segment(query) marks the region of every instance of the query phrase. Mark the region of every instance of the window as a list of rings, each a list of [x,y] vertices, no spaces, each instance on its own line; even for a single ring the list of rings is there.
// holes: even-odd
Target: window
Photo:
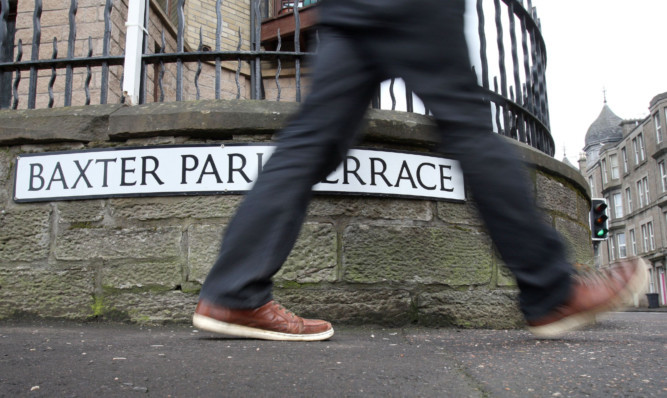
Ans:
[[[640,180],[641,181],[637,181],[638,202],[638,208],[642,208],[644,200],[644,193],[642,181]]]
[[[618,179],[619,177],[619,173],[618,156],[614,154],[615,155],[610,155],[611,176],[611,179]]]
[[[633,229],[629,231],[630,236],[630,240],[632,251],[632,255],[635,256],[637,255],[637,249],[635,233],[634,229]]]
[[[644,144],[643,135],[644,134],[640,133],[637,138],[638,142],[639,149],[639,153],[640,161],[644,161],[645,159],[645,148]]]
[[[654,121],[654,124],[656,132],[656,140],[658,144],[662,142],[663,138],[661,124],[660,118],[660,114],[656,113],[653,117]]]
[[[275,3],[276,11],[275,9],[276,14],[283,12],[290,11],[293,9],[295,1],[293,0],[283,0],[281,1],[276,1]],[[300,8],[314,4],[318,2],[318,0],[298,0],[298,7]]]
[[[621,151],[622,153],[623,169],[624,173],[627,173],[628,171],[628,163],[627,152],[625,147],[623,147]]]
[[[617,219],[623,217],[623,208],[622,197],[621,193],[617,193],[613,194],[614,216]]]
[[[617,236],[618,250],[619,254],[619,258],[626,258],[627,256],[625,233],[619,233]]]
[[[639,148],[636,137],[632,141],[633,148],[635,155],[635,165],[638,165],[640,161],[639,154]]]
[[[628,214],[632,213],[633,210],[632,205],[632,197],[630,188],[626,188],[625,192],[626,194],[626,199]]]
[[[649,244],[649,240],[648,235],[647,228],[646,224],[645,224],[641,226],[642,235],[643,245],[643,250],[644,252],[648,252]]]
[[[666,162],[662,161],[659,164],[660,176],[661,174],[662,193],[667,192],[667,171],[665,168],[665,163]]]
[[[645,205],[648,206],[650,201],[649,192],[648,178],[646,177],[642,178],[644,189]]]
[[[654,234],[653,226],[652,222],[648,222],[647,225],[647,227],[649,238],[650,249],[651,251],[655,249],[655,245]]]
[[[609,241],[608,239],[609,245],[608,247],[609,251],[609,258],[610,262],[615,260],[615,249],[616,251],[614,238],[613,236],[609,236]]]
[[[650,267],[649,270],[649,288],[648,292],[651,293],[655,293],[654,274],[654,272],[653,267]]]
[[[591,194],[594,195],[596,194],[595,187],[594,179],[591,175],[589,178],[589,185],[591,190]]]
[[[607,168],[606,159],[603,159],[601,162],[601,168],[602,180],[603,184],[607,184],[608,183],[607,172]]]

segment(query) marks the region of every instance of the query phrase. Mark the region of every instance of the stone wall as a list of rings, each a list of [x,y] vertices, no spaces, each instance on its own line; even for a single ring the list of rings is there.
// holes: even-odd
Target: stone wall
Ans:
[[[241,198],[233,195],[102,199],[23,204],[12,201],[14,161],[18,154],[106,147],[267,141],[295,110],[296,104],[261,101],[200,101],[153,104],[131,107],[111,105],[34,110],[0,111],[0,318],[27,316],[50,317],[84,320],[97,318],[150,323],[189,322],[202,282],[217,253],[221,235]],[[460,203],[420,200],[318,195],[313,202],[295,250],[275,279],[277,297],[294,311],[307,316],[323,317],[338,323],[418,324],[505,328],[519,326],[522,321],[515,304],[516,289],[514,281],[497,256],[471,201]],[[570,259],[589,264],[592,256],[588,226],[588,187],[577,171],[530,148],[513,142],[531,171],[537,201],[547,221],[555,226],[571,244]],[[430,118],[399,112],[370,110],[363,146],[424,152],[433,145]]]

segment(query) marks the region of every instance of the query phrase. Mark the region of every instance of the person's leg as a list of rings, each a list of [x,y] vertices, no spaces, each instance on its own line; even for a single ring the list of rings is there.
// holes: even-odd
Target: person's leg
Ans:
[[[272,299],[272,284],[271,278],[280,268],[293,247],[303,222],[311,194],[312,185],[320,181],[336,168],[351,145],[378,81],[371,63],[365,60],[355,47],[353,38],[342,33],[326,30],[321,33],[321,43],[315,63],[312,90],[295,119],[279,134],[276,150],[267,163],[252,190],[247,195],[226,230],[219,255],[202,288],[200,297],[210,302],[232,308],[248,309],[260,307]]]
[[[516,278],[520,291],[520,305],[528,322],[529,329],[538,336],[552,337],[594,321],[596,314],[619,307],[630,295],[643,291],[646,286],[646,267],[641,260],[628,261],[610,269],[573,277],[573,267],[565,260],[564,247],[559,236],[553,228],[545,224],[535,205],[523,167],[508,142],[492,132],[490,107],[482,99],[482,94],[468,64],[468,53],[463,32],[464,0],[424,0],[420,5],[425,6],[411,15],[411,19],[421,21],[419,27],[402,26],[391,44],[377,51],[379,55],[387,58],[391,73],[402,76],[421,98],[434,115],[442,137],[441,151],[461,162],[465,180],[471,191],[493,241],[501,256]]]
[[[502,258],[516,277],[520,290],[521,308],[528,319],[539,317],[566,299],[569,292],[571,267],[564,259],[564,248],[554,230],[544,224],[536,209],[524,170],[509,144],[492,131],[490,106],[484,102],[470,65],[463,27],[464,1],[454,0],[448,2],[424,1],[424,9],[412,11],[412,19],[422,21],[418,26],[400,26],[390,44],[379,44],[378,51],[389,66],[389,73],[401,76],[423,101],[436,119],[442,140],[441,150],[461,163],[466,185],[470,189],[491,237]]]

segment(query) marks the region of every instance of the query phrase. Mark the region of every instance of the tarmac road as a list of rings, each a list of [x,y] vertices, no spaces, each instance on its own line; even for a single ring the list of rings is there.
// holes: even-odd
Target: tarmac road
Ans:
[[[562,339],[544,340],[534,338],[526,331],[435,329],[414,327],[391,329],[376,327],[337,327],[333,339],[324,342],[296,343],[247,340],[220,337],[183,325],[148,327],[102,323],[75,323],[55,321],[0,322],[0,397],[38,396],[49,397],[437,397],[667,397],[667,312],[628,312],[609,314],[596,325],[583,331],[570,333]]]

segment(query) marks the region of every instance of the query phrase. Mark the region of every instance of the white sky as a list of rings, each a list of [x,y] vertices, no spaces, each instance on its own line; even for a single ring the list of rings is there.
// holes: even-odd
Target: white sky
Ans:
[[[667,0],[531,0],[541,21],[542,31],[547,47],[547,85],[551,123],[551,132],[556,144],[556,159],[562,160],[564,153],[575,166],[585,143],[585,134],[602,109],[605,89],[608,104],[614,113],[625,120],[648,117],[648,106],[653,97],[667,90]],[[476,14],[467,15],[467,31],[473,64],[477,64],[474,58],[478,52]],[[494,19],[493,2],[489,0],[486,4],[487,45],[493,47],[496,39]],[[387,81],[383,86],[383,108],[391,108]],[[497,68],[497,56],[488,51],[490,68]],[[397,95],[397,109],[404,110],[404,95]],[[417,98],[414,111],[423,113],[423,108]],[[401,93],[402,83],[397,81],[395,90]],[[468,0],[468,6],[472,5],[474,10],[475,0]],[[510,40],[505,36],[507,49]]]
[[[564,145],[568,159],[575,164],[584,145],[586,130],[597,117],[603,105],[603,88],[606,88],[608,105],[619,117],[626,119],[647,117],[650,100],[656,95],[667,91],[667,0],[532,0],[542,24],[542,31],[547,47],[547,83],[551,121],[551,131],[556,143],[556,158],[562,160]]]

